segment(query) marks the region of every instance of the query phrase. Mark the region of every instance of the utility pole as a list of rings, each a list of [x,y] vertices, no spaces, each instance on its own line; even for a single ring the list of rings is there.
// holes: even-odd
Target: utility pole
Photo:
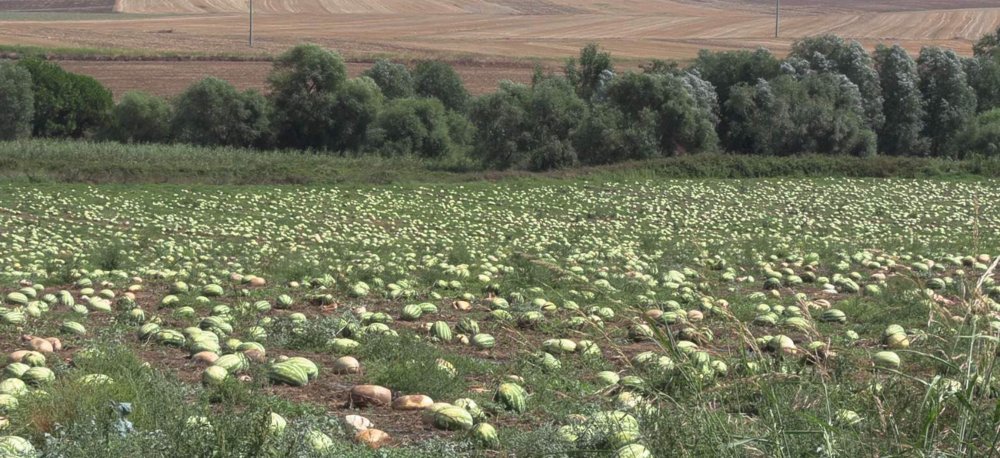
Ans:
[[[254,13],[253,4],[254,4],[253,0],[249,0],[249,47],[253,48],[253,21]]]
[[[780,0],[776,0],[775,17],[775,38],[779,38],[780,26]]]

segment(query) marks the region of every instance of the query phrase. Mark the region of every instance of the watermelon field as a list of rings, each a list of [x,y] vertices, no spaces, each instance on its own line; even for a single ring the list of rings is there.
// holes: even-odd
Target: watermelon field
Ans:
[[[490,182],[324,186],[103,185],[39,183],[0,184],[0,457],[360,457],[365,456],[746,457],[995,456],[1000,449],[1000,381],[995,363],[1000,345],[1000,182],[994,180],[866,179],[650,180],[518,177]]]

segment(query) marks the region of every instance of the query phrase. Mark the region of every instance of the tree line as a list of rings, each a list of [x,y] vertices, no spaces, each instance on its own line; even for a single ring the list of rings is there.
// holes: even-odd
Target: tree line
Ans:
[[[1000,29],[977,42],[973,57],[963,58],[950,50],[925,46],[915,59],[900,46],[879,46],[870,54],[859,43],[828,34],[796,41],[786,59],[778,58],[765,49],[715,52],[703,50],[688,66],[656,60],[636,71],[617,72],[610,54],[590,44],[558,74],[536,70],[530,85],[503,81],[494,93],[472,97],[452,67],[440,61],[422,61],[413,68],[380,59],[360,77],[350,79],[340,55],[315,45],[299,45],[276,58],[268,80],[269,92],[240,91],[219,78],[204,78],[170,101],[141,92],[127,92],[116,105],[110,92],[93,78],[66,72],[56,64],[33,57],[0,64],[0,141],[29,137],[98,139],[130,143],[180,143],[193,145],[293,149],[338,154],[372,154],[458,160],[498,169],[515,168],[538,170],[707,152],[782,156],[805,153],[869,156],[876,154],[960,158],[1000,155]]]

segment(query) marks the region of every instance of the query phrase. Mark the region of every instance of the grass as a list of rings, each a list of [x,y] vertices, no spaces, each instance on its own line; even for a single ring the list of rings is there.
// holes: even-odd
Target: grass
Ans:
[[[283,151],[260,151],[229,148],[206,148],[178,145],[129,145],[65,141],[30,140],[0,143],[0,180],[22,183],[162,184],[263,185],[287,184],[330,185],[383,185],[403,183],[456,183],[478,181],[554,180],[580,178],[603,181],[620,181],[677,178],[717,179],[795,177],[875,177],[963,179],[981,177],[1000,178],[1000,159],[951,160],[884,156],[867,159],[852,157],[807,155],[784,158],[710,154],[685,156],[599,167],[576,168],[543,173],[479,170],[465,161],[430,161],[417,158],[352,157]],[[598,212],[589,218],[603,217]]]

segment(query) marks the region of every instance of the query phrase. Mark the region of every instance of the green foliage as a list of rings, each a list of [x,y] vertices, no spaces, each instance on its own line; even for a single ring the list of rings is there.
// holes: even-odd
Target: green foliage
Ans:
[[[383,97],[376,83],[366,76],[346,81],[335,95],[332,109],[327,115],[331,130],[326,133],[329,137],[328,149],[335,151],[360,151],[365,143],[365,137],[370,124],[375,120],[382,104]]]
[[[968,82],[975,92],[977,100],[977,112],[984,112],[1000,107],[1000,54],[994,57],[983,56],[963,59],[963,66],[968,78]]]
[[[629,160],[639,160],[657,157],[659,149],[655,114],[650,110],[643,110],[639,115],[637,121],[628,121],[620,110],[605,104],[596,104],[591,108],[574,134],[573,143],[581,163],[591,165],[607,164]]]
[[[983,36],[973,47],[974,55],[977,57],[996,58],[1000,58],[1000,27],[998,27],[996,31]]]
[[[929,145],[927,139],[923,137],[925,111],[919,87],[919,77],[915,61],[903,48],[897,45],[891,48],[881,45],[875,50],[875,61],[880,77],[880,83],[885,96],[883,110],[886,121],[879,133],[879,150],[884,153],[896,155],[924,155],[929,151]]]
[[[727,147],[733,151],[756,154],[789,155],[804,151],[825,154],[871,155],[875,153],[875,135],[866,125],[859,92],[856,87],[841,74],[823,73],[808,75],[799,80],[792,76],[781,76],[769,82],[761,82],[753,86],[741,84],[734,89],[726,106],[726,117],[729,121]]]
[[[368,77],[375,81],[381,90],[386,99],[394,99],[412,97],[415,93],[413,76],[405,65],[392,62],[386,59],[377,59],[371,68],[365,71],[363,75]]]
[[[714,151],[718,145],[718,139],[715,129],[717,118],[712,105],[714,96],[709,85],[693,85],[691,81],[701,81],[696,75],[688,74],[683,75],[626,73],[612,81],[608,89],[608,104],[620,110],[624,114],[626,122],[640,125],[651,115],[655,120],[660,154],[667,155],[689,152]],[[707,95],[703,90],[710,90]]]
[[[744,50],[734,51],[714,52],[706,50],[701,50],[692,66],[704,80],[708,81],[716,88],[719,102],[723,105],[728,99],[731,88],[740,83],[755,84],[760,79],[769,80],[780,75],[780,61],[768,50],[764,48],[759,48],[753,51]]]
[[[585,112],[586,107],[568,81],[562,78],[551,77],[540,81],[532,87],[511,83],[502,84],[498,92],[478,99],[474,105],[470,116],[476,127],[476,150],[488,166],[500,168],[518,167],[542,170],[567,166],[577,162],[576,152],[572,144],[572,136],[581,120],[579,114]]]
[[[931,149],[934,154],[944,156],[953,156],[956,152],[953,140],[955,136],[974,116],[977,104],[975,92],[969,84],[959,57],[952,51],[934,47],[926,47],[921,50],[917,63],[920,79],[920,87],[925,103],[926,113],[924,133],[931,141]]]
[[[296,148],[327,150],[334,149],[338,141],[337,106],[347,100],[338,100],[337,95],[347,81],[346,67],[340,55],[315,45],[298,45],[277,58],[268,79],[271,90],[270,97],[274,107],[274,127],[277,145]],[[355,87],[351,98],[365,92],[362,88]]]
[[[125,94],[112,113],[110,125],[106,134],[108,138],[125,143],[151,143],[164,142],[169,140],[172,115],[172,106],[162,98],[138,91],[133,91]]]
[[[27,137],[31,135],[34,112],[34,96],[31,75],[26,69],[10,64],[0,62],[0,107],[4,107],[0,113],[0,140],[10,140]]]
[[[204,146],[234,146],[247,147],[256,145],[265,141],[269,132],[269,121],[270,107],[265,98],[258,92],[251,90],[240,93],[229,83],[212,77],[208,77],[194,84],[183,92],[174,102],[174,116],[172,124],[173,136],[178,142]]]
[[[17,65],[31,73],[35,105],[34,112],[33,135],[40,137],[66,137],[79,138],[91,135],[106,125],[113,105],[112,94],[93,78],[67,72],[56,64],[36,58],[20,60]]]
[[[1000,107],[980,114],[971,122],[967,123],[956,139],[957,147],[960,157],[967,157],[971,155],[978,154],[994,157],[1000,156]]]
[[[878,131],[884,123],[882,90],[880,86],[879,75],[876,71],[871,57],[859,42],[853,41],[848,42],[837,36],[828,34],[803,39],[793,44],[790,59],[801,59],[809,63],[809,67],[814,71],[838,73],[845,75],[851,82],[857,86],[860,93],[866,122],[870,129]]]
[[[467,109],[470,97],[461,79],[452,67],[446,63],[437,61],[423,61],[418,64],[413,72],[414,87],[416,95],[423,97],[437,98],[447,109],[463,112]]]
[[[578,61],[572,58],[567,61],[564,70],[566,79],[574,86],[579,97],[589,102],[614,75],[614,69],[610,53],[602,51],[596,43],[591,43],[581,49]]]
[[[427,158],[441,157],[448,154],[454,147],[450,134],[449,117],[443,105],[437,99],[419,99],[405,98],[392,101],[380,112],[369,133],[369,149],[383,155],[415,155]]]

